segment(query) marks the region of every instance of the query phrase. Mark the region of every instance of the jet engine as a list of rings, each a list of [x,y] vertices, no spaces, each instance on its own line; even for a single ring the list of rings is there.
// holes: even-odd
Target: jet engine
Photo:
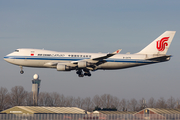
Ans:
[[[72,69],[72,67],[70,66],[68,66],[64,64],[57,64],[57,68],[56,66],[58,72],[59,71],[71,71]]]
[[[78,63],[78,68],[81,68],[90,67],[94,64],[92,63],[90,63],[86,61],[81,61],[79,62]]]

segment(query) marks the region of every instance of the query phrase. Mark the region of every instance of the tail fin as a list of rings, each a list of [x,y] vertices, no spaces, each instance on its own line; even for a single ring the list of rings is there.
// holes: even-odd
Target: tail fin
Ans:
[[[165,32],[156,39],[151,43],[143,49],[138,53],[136,54],[166,54],[171,43],[174,36],[176,32],[177,31],[167,31]]]

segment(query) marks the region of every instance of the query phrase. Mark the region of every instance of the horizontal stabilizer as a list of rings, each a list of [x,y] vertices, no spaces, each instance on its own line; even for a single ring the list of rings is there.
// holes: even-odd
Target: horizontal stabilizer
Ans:
[[[164,55],[166,56],[162,56],[148,59],[149,60],[159,62],[169,61],[171,57],[171,55]]]

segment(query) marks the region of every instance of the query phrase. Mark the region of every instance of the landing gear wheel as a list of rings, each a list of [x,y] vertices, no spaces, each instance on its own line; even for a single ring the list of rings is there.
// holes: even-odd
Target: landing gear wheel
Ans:
[[[79,77],[84,77],[84,75],[82,69],[78,69],[76,73],[76,75],[77,73]]]
[[[23,74],[24,73],[23,68],[24,67],[20,66],[21,69],[20,74]]]
[[[19,72],[22,74],[25,72],[22,70]]]
[[[89,76],[90,78],[91,74],[90,71],[85,69],[84,71],[84,75],[87,76]]]
[[[84,77],[84,75],[82,74],[77,75],[80,77]]]
[[[90,78],[91,74],[89,73],[84,73],[85,76],[89,76]]]

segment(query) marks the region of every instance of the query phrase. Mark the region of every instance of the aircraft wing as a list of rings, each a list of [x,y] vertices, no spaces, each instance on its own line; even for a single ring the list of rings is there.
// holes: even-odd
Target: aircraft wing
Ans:
[[[95,67],[99,66],[99,65],[104,63],[108,61],[104,60],[115,55],[119,53],[121,53],[119,52],[123,49],[119,49],[114,52],[112,53],[109,53],[103,56],[99,56],[98,58],[98,56],[90,59],[85,59],[78,61],[73,61],[70,63],[77,64],[80,62],[86,61],[86,62],[90,63],[90,66],[86,67],[86,69],[91,70],[93,70],[91,71],[98,69]]]
[[[57,66],[58,63],[65,64],[66,65],[73,66],[74,67],[78,65],[75,65],[79,63],[78,62],[86,61],[90,63],[92,63],[92,68],[96,68],[95,67],[106,62],[104,59],[106,59],[115,55],[119,53],[121,53],[119,52],[123,49],[119,49],[115,51],[116,52],[105,54],[107,55],[102,56],[89,59],[85,59],[78,61],[64,62],[66,63],[57,62],[54,61],[43,64],[46,66]]]
[[[105,56],[95,57],[96,58],[86,59],[80,60],[80,61],[84,61],[95,62],[95,63],[104,61],[104,59],[106,59],[115,55],[121,52],[122,49],[119,49],[115,51],[116,52],[106,54]],[[79,61],[73,61],[70,63],[77,64]]]
[[[92,58],[92,60],[101,60],[106,59],[115,55],[116,54],[121,53],[119,52],[123,49],[120,49],[116,50],[116,51],[112,53],[108,53],[107,55],[95,58]]]

